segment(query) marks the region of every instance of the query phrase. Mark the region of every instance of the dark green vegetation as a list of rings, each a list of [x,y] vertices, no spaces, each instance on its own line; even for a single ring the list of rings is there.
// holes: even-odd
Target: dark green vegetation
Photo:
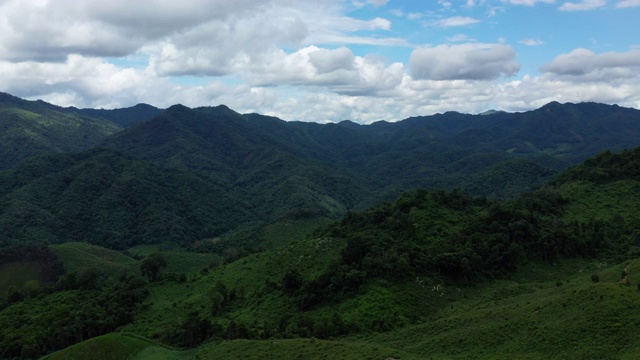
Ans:
[[[65,154],[33,158],[10,170],[0,174],[0,205],[0,226],[4,230],[0,236],[0,245],[30,242],[56,243],[72,241],[82,241],[113,248],[124,248],[139,244],[166,242],[187,246],[204,237],[218,236],[243,222],[251,221],[251,215],[225,189],[194,174],[161,168],[117,153],[112,150],[94,149],[82,153],[70,155]]]
[[[401,193],[419,188],[460,189],[466,193],[494,198],[507,198],[545,182],[559,170],[604,150],[636,146],[640,133],[640,111],[598,104],[551,104],[534,111],[512,114],[499,112],[488,115],[449,113],[410,119],[396,123],[380,122],[366,126],[345,122],[324,125],[285,121],[255,114],[241,115],[223,106],[191,109],[178,105],[163,111],[144,105],[116,110],[63,109],[41,102],[28,102],[5,95],[6,102],[29,108],[53,109],[64,116],[96,116],[92,121],[101,123],[119,116],[136,124],[111,136],[102,138],[101,147],[80,153],[32,158],[0,174],[0,223],[3,227],[2,243],[30,241],[53,243],[83,241],[112,248],[123,248],[146,243],[167,243],[188,246],[198,241],[213,238],[241,225],[291,218],[339,218],[349,211],[360,210],[398,197]],[[65,132],[77,142],[90,135]],[[156,114],[150,121],[141,121]]]
[[[108,136],[120,131],[121,127],[109,121],[72,113],[62,108],[40,101],[26,101],[4,93],[0,93],[0,169],[6,169],[32,156],[60,152],[71,152],[80,151],[96,145]]]
[[[116,122],[129,128],[100,140],[100,147],[55,150],[62,153],[31,157],[0,173],[0,353],[0,358],[111,358],[116,359],[355,358],[637,358],[640,341],[632,334],[640,319],[634,310],[640,300],[638,270],[640,263],[640,150],[615,150],[639,145],[639,111],[597,104],[550,104],[538,110],[520,114],[496,113],[480,116],[452,113],[363,126],[348,122],[324,125],[288,122],[255,114],[241,115],[223,106],[197,109],[175,106],[163,111],[144,105],[118,110],[64,109],[8,97],[4,102],[55,109],[58,115]]]

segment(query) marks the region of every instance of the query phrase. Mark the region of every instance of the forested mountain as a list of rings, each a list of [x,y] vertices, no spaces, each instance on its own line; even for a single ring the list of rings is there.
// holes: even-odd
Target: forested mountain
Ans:
[[[151,234],[173,222],[162,216],[115,227],[138,228],[134,237],[130,230],[103,231],[98,235],[92,233],[91,220],[106,224],[110,221],[101,218],[112,204],[78,206],[87,217],[74,217],[61,212],[57,198],[100,202],[113,181],[109,168],[124,163],[136,169],[152,169],[162,175],[139,174],[161,193],[180,192],[173,173],[203,184],[201,188],[216,196],[198,193],[201,199],[221,198],[220,202],[197,221],[202,230],[191,231],[184,221],[186,210],[173,206],[174,196],[154,197],[158,208],[164,208],[167,216],[181,220],[180,231],[156,239],[187,245],[199,237],[215,235],[242,223],[290,218],[339,217],[349,211],[363,209],[417,188],[460,189],[473,195],[483,195],[493,198],[508,198],[542,184],[555,173],[600,151],[635,147],[640,139],[640,111],[595,103],[569,104],[551,103],[537,110],[521,113],[494,112],[480,116],[453,112],[409,119],[395,123],[381,122],[363,126],[349,121],[332,124],[290,122],[257,114],[240,114],[224,106],[194,108],[176,105],[164,110],[141,104],[131,108],[110,110],[62,108],[39,101],[26,101],[4,94],[0,102],[0,122],[11,130],[3,133],[4,167],[37,154],[56,152],[72,153],[98,144],[118,152],[91,151],[76,155],[36,159],[1,175],[5,179],[0,199],[4,206],[0,215],[7,227],[5,239],[65,241],[91,236],[91,242],[118,247],[139,243],[153,242]],[[69,170],[61,187],[53,188],[44,178]],[[64,187],[75,178],[90,179],[96,183],[88,187]],[[139,211],[135,206],[114,212],[124,219]],[[122,196],[152,196],[143,191]],[[102,164],[96,167],[81,165],[94,160]],[[20,215],[24,209],[40,215]],[[62,162],[69,168],[51,166]],[[130,127],[123,130],[116,123]]]
[[[224,106],[191,109],[177,104],[150,121],[132,127],[106,140],[103,144],[141,159],[171,168],[195,172],[208,177],[211,181],[230,190],[250,204],[256,212],[266,219],[273,219],[284,216],[334,216],[342,214],[367,195],[366,184],[357,173],[305,154],[306,148],[315,149],[307,142],[308,136],[289,127],[287,123],[281,120],[266,118],[256,121],[251,117],[245,117]]]
[[[28,101],[0,92],[0,169],[8,168],[27,158],[38,155],[60,152],[77,152],[95,146],[106,137],[119,131],[121,127],[109,121],[71,112],[63,108],[40,101]]]
[[[260,203],[272,204],[273,197],[264,198],[279,184],[287,183],[288,193],[295,194],[299,191],[317,199],[304,203],[305,210],[329,215],[374,204],[382,199],[390,199],[405,191],[418,187],[451,189],[459,188],[475,195],[505,198],[541,184],[557,171],[579,162],[605,149],[622,149],[637,146],[640,133],[640,111],[594,103],[566,104],[551,103],[537,110],[523,113],[496,112],[486,115],[469,115],[451,112],[432,116],[412,118],[395,123],[380,122],[369,125],[359,125],[348,121],[324,125],[300,122],[289,122],[256,114],[239,114],[224,106],[190,109],[183,106],[174,106],[150,121],[130,128],[106,140],[103,144],[142,159],[174,168],[198,172],[207,175],[220,185],[240,190],[242,194],[256,200],[258,212],[280,215],[287,212],[275,207],[260,209]],[[298,200],[282,204],[302,204]],[[318,203],[320,198],[326,199],[329,203]]]
[[[166,242],[189,247],[197,240],[217,236],[255,218],[243,202],[226,190],[202,177],[181,171],[164,169],[118,153],[112,150],[97,148],[76,154],[62,154],[32,158],[6,172],[0,173],[0,246],[23,243],[58,243],[72,241],[88,242],[111,248],[127,248],[138,244]]]

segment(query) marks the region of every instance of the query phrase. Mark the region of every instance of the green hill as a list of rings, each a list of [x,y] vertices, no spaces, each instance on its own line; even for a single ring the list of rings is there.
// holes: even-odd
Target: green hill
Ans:
[[[169,171],[120,154],[111,150],[96,149],[76,154],[34,158],[10,170],[0,174],[1,181],[0,186],[0,227],[4,230],[0,236],[0,245],[30,242],[56,243],[78,241],[122,249],[138,244],[167,242],[188,247],[194,242],[203,238],[214,237],[252,219],[251,213],[225,189],[193,174],[173,170]]]
[[[120,131],[121,127],[114,123],[106,120],[72,112],[62,108],[40,101],[26,101],[4,93],[0,93],[0,169],[6,169],[32,156],[62,152],[77,152],[97,145],[106,137]]]

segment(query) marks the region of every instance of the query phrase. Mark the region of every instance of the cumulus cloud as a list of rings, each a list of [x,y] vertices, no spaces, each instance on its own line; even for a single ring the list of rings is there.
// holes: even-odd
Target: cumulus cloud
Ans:
[[[542,66],[541,71],[564,77],[571,77],[577,80],[588,81],[611,81],[617,79],[621,79],[638,78],[638,72],[640,69],[640,50],[632,50],[624,53],[616,52],[610,52],[598,54],[586,49],[578,48],[569,53],[560,55],[554,59],[549,63]]]
[[[4,50],[0,57],[6,60],[64,61],[65,57],[70,54],[89,56],[121,56],[132,54],[148,41],[161,38],[213,19],[221,20],[235,14],[258,10],[263,7],[267,7],[269,3],[256,0],[220,0],[214,5],[204,0],[195,0],[186,5],[181,3],[158,0],[152,0],[131,2],[123,0],[104,1],[72,0],[42,1],[32,0],[9,0],[0,4],[0,30],[3,35],[0,41],[0,47]]]
[[[238,61],[250,61],[264,53],[283,46],[329,42],[345,44],[354,43],[407,44],[401,40],[382,37],[353,36],[352,33],[363,31],[389,31],[391,21],[379,17],[368,20],[356,19],[344,16],[342,8],[336,2],[318,3],[311,0],[301,0],[294,3],[288,0],[222,0],[218,1],[194,0],[186,4],[161,0],[125,1],[58,0],[54,2],[31,0],[8,0],[0,4],[0,58],[9,61],[51,61],[64,62],[68,55],[108,57],[122,57],[142,52],[151,57],[158,73],[162,75],[192,74],[217,76],[229,73]],[[373,5],[383,5],[384,1],[375,0]]]
[[[2,79],[3,87],[10,89],[13,94],[29,98],[41,98],[62,106],[104,107],[108,108],[129,105],[131,97],[141,101],[154,102],[159,92],[164,91],[171,92],[172,84],[165,80],[159,79],[144,70],[138,70],[131,68],[121,68],[97,58],[88,58],[77,55],[70,55],[65,62],[51,63],[25,62],[16,63],[0,61],[0,71],[3,75]]]
[[[308,54],[310,62],[319,74],[336,71],[341,69],[350,70],[354,67],[354,55],[347,47],[341,47],[335,50],[325,49],[319,49]]]
[[[321,86],[339,94],[345,94],[365,96],[378,96],[383,93],[391,90],[400,84],[406,71],[401,63],[386,64],[385,59],[375,56],[357,57],[348,49],[344,47],[332,50],[310,46],[290,54],[282,52],[276,53],[267,61],[254,65],[261,68],[255,68],[246,76],[247,82],[253,86],[284,86],[291,85],[309,87],[316,87]]]
[[[427,47],[416,49],[410,56],[410,67],[413,77],[417,79],[444,80],[490,80],[505,76],[512,76],[520,70],[520,64],[514,60],[516,54],[511,46],[499,44],[473,44],[447,45],[441,45],[433,47]]]
[[[584,11],[591,10],[605,6],[607,1],[605,0],[583,0],[578,2],[566,2],[562,4],[559,8],[559,10],[566,11]]]

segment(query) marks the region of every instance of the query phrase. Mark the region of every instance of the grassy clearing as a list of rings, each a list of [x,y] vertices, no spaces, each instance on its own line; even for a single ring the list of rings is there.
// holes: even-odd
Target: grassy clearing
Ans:
[[[183,273],[187,274],[200,272],[203,269],[215,266],[222,262],[222,257],[218,255],[205,253],[198,253],[182,251],[164,251],[162,253],[167,263],[167,267],[163,269],[163,272],[179,273]]]
[[[94,360],[118,360],[131,358],[140,352],[144,349],[153,345],[151,342],[141,339],[117,333],[111,333],[105,335],[99,336],[77,344],[52,354],[42,359],[51,360]]]
[[[263,230],[263,237],[265,241],[265,248],[272,249],[282,247],[298,240],[304,239],[316,229],[321,226],[326,225],[332,222],[332,220],[325,218],[315,218],[311,219],[289,220],[284,220],[265,226]]]
[[[58,245],[52,245],[51,247],[63,263],[68,272],[78,272],[88,268],[94,267],[111,275],[117,275],[124,271],[137,270],[137,261],[117,251],[111,250],[98,246],[76,242],[71,242]]]
[[[157,346],[150,346],[145,348],[134,356],[129,359],[132,360],[189,360],[194,359],[197,349],[183,350],[171,350],[163,347]]]

